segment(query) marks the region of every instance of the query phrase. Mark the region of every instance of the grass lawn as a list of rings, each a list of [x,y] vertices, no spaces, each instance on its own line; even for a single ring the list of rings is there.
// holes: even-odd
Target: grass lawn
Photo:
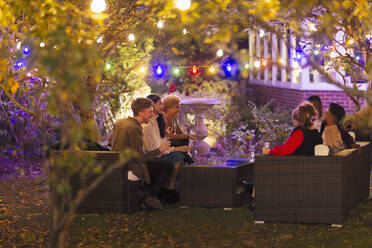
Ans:
[[[246,206],[228,211],[221,209],[191,208],[181,209],[176,205],[169,205],[164,211],[139,212],[132,214],[91,214],[77,215],[68,235],[68,247],[372,247],[372,199],[361,204],[355,208],[342,228],[332,228],[328,225],[312,225],[273,223],[258,225],[253,224],[253,213]],[[0,247],[46,247],[46,239],[48,231],[47,202],[47,188],[44,183],[24,178],[17,178],[0,181]]]

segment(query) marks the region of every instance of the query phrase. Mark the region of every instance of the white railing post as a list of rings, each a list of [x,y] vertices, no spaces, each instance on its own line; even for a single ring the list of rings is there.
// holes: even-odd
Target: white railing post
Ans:
[[[265,85],[268,81],[268,66],[267,68],[268,60],[268,43],[267,36],[271,34],[265,34],[264,39],[264,59],[263,61],[265,62],[264,75],[264,79]]]
[[[261,59],[261,55],[260,44],[261,40],[260,39],[259,32],[260,31],[256,32],[256,55],[257,59]],[[260,72],[261,66],[260,66],[257,71],[256,78],[258,80],[262,79],[261,78],[261,74]]]
[[[286,35],[287,33],[285,27],[282,27],[282,30],[283,36],[280,40],[280,53],[281,71],[281,81],[284,82],[286,81],[287,75],[286,66],[288,66],[287,55],[287,48],[285,40],[287,36]]]
[[[253,65],[254,60],[253,55],[254,48],[253,50],[254,42],[254,32],[251,30],[249,30],[249,63],[250,69],[249,80],[252,81],[253,79],[253,73],[252,73],[254,68]]]
[[[290,36],[290,54],[289,61],[290,75],[290,79],[291,83],[295,83],[297,82],[296,75],[294,71],[295,67],[296,49],[295,51],[296,45],[296,38],[291,31]]]
[[[277,74],[278,70],[277,66],[278,48],[278,43],[277,36],[276,34],[272,34],[272,82],[274,85],[277,81]]]

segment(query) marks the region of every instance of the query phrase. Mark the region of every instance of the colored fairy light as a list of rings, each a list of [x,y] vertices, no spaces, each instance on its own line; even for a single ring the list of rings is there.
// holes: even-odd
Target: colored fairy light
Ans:
[[[133,35],[132,33],[128,35],[128,40],[130,41],[134,41],[135,39],[134,33]]]
[[[265,67],[267,64],[267,60],[265,59],[263,60],[262,61],[262,65]]]
[[[285,65],[286,61],[285,59],[281,58],[280,57],[279,62],[281,65]]]
[[[222,57],[223,55],[223,50],[221,49],[219,49],[216,54],[218,57]]]
[[[246,63],[245,62],[244,69],[249,69],[249,65],[250,64]]]
[[[315,49],[314,51],[314,55],[319,55],[320,51],[319,53],[319,50]]]
[[[356,56],[356,58],[355,56],[356,60],[360,60],[360,56]]]
[[[164,22],[163,21],[159,21],[157,24],[157,27],[160,29],[164,27]]]
[[[254,63],[254,67],[257,68],[261,67],[260,66],[260,63],[257,59]]]
[[[39,46],[41,47],[45,47],[45,43],[44,42],[40,42]]]
[[[175,67],[173,70],[173,73],[177,76],[178,76],[180,72],[179,68]]]
[[[110,63],[108,61],[105,65],[106,70],[110,70],[112,67]]]
[[[25,46],[27,47],[24,47],[23,52],[26,56],[27,55],[31,52],[30,51],[29,47]]]
[[[179,9],[183,11],[189,9],[191,5],[191,0],[176,0],[175,2],[175,6]]]
[[[185,27],[183,30],[183,34],[186,35],[188,31],[187,30]]]
[[[20,42],[18,42],[16,46],[16,49],[20,50],[21,46],[22,43]]]
[[[194,65],[192,68],[191,72],[193,73],[191,74],[195,74],[194,75],[198,73],[198,68]]]
[[[157,65],[156,73],[158,76],[162,75],[163,71],[160,65],[158,67]]]
[[[225,77],[234,77],[238,75],[239,73],[239,67],[238,63],[235,59],[231,58],[229,58],[223,61],[221,68],[223,71],[225,75]]]
[[[214,73],[215,71],[215,69],[213,65],[211,67],[210,65],[209,71],[210,73]]]
[[[91,3],[90,7],[93,12],[96,13],[100,13],[104,11],[106,7],[106,3],[105,0],[93,0]]]
[[[145,67],[143,66],[140,67],[140,72],[143,73],[145,72]]]
[[[346,45],[353,45],[355,42],[355,40],[351,38],[349,40],[348,39],[346,43],[348,44]]]

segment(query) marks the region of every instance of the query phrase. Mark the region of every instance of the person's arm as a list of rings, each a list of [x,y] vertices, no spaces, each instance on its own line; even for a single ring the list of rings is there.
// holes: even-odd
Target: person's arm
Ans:
[[[301,129],[297,129],[296,131],[291,134],[291,135],[283,145],[280,145],[275,147],[271,149],[270,150],[269,154],[272,155],[281,156],[290,155],[292,154],[299,148],[303,141],[303,132]]]
[[[134,150],[138,155],[138,159],[143,162],[149,161],[155,158],[162,153],[160,151],[159,149],[155,149],[147,152],[144,152],[143,148],[142,131],[140,128],[132,128],[127,130],[128,131],[127,136],[129,140],[130,148]]]

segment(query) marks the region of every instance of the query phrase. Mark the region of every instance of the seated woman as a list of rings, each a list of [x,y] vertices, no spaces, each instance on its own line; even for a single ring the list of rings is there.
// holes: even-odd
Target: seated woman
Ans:
[[[318,130],[313,127],[313,121],[316,117],[317,113],[314,107],[311,103],[307,102],[302,102],[292,113],[292,118],[295,128],[286,142],[282,145],[277,146],[271,149],[267,148],[263,148],[263,153],[266,154],[281,156],[290,155],[314,155],[314,147],[318,144],[322,144],[322,138]]]
[[[162,102],[159,96],[155,95],[149,95],[147,98],[153,101],[154,116],[150,118],[149,123],[142,124],[144,137],[143,135],[144,150],[149,151],[153,150],[159,147],[162,142],[162,134],[166,135],[165,134],[166,123],[165,122],[162,115]],[[177,200],[175,189],[176,180],[178,176],[181,164],[185,158],[184,152],[188,152],[191,148],[188,146],[182,146],[178,147],[171,147],[166,154],[164,154],[154,159],[157,160],[170,162],[173,166],[173,170],[171,174],[169,180],[169,184],[165,187],[170,190],[164,194],[168,201],[173,202]]]
[[[172,96],[168,96],[163,99],[163,106],[164,116],[167,123],[167,129],[166,136],[170,138],[172,140],[179,140],[177,141],[185,140],[187,144],[189,139],[191,139],[195,142],[197,141],[196,140],[195,136],[189,134],[189,135],[185,134],[180,127],[180,125],[177,118],[180,111],[180,100],[181,100],[178,96],[170,95]]]

